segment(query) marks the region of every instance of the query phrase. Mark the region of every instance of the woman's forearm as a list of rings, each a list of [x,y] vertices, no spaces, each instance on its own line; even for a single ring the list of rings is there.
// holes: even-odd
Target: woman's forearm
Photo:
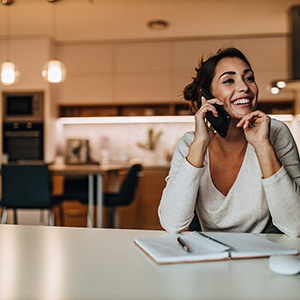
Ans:
[[[275,174],[280,169],[282,165],[278,159],[275,152],[274,147],[267,141],[263,143],[259,143],[256,145],[254,147],[259,163],[262,175],[262,178],[267,178]]]

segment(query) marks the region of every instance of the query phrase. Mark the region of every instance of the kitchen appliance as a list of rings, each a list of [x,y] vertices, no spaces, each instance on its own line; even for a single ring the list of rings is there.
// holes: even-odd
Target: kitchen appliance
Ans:
[[[89,147],[88,140],[84,139],[69,139],[67,140],[66,163],[69,164],[84,164],[88,163],[88,153]]]
[[[8,158],[9,162],[14,162],[23,160],[38,161],[44,161],[44,98],[42,92],[5,92],[2,94],[3,127],[2,125],[3,133],[3,147],[2,152],[5,153]]]
[[[44,97],[42,92],[25,92],[19,93],[6,92],[2,94],[3,98],[3,122],[43,122],[44,116]]]
[[[14,122],[10,123],[3,123],[3,153],[7,154],[9,162],[14,162],[24,160],[39,161],[43,161],[44,157],[44,136],[43,123],[23,122]]]

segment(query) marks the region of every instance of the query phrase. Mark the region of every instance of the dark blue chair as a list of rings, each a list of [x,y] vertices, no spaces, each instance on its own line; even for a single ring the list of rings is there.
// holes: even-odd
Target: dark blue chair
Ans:
[[[2,198],[0,203],[1,209],[1,222],[2,224],[7,222],[7,210],[12,209],[14,212],[14,223],[17,224],[17,209],[31,209],[48,210],[49,212],[48,225],[54,225],[54,208],[56,205],[60,205],[60,198],[52,196],[51,181],[50,173],[46,164],[6,164],[2,166],[1,174],[2,180]]]
[[[133,164],[130,168],[126,174],[118,192],[114,193],[108,192],[104,193],[103,198],[103,205],[107,208],[108,214],[107,219],[108,227],[112,228],[116,227],[117,207],[129,205],[133,202],[135,194],[141,174],[142,168],[142,164]],[[88,204],[88,176],[67,176],[64,180],[64,191],[61,196],[62,200],[77,200],[86,205]],[[94,188],[95,186],[94,195],[96,200],[96,182],[94,182]]]
[[[139,179],[141,176],[142,168],[142,164],[134,164],[129,170],[126,175],[122,183],[118,192],[112,193],[104,193],[104,199],[103,197],[104,205],[108,211],[108,227],[115,228],[117,224],[116,222],[117,218],[117,208],[120,207],[129,205],[133,202],[136,190],[138,185]]]

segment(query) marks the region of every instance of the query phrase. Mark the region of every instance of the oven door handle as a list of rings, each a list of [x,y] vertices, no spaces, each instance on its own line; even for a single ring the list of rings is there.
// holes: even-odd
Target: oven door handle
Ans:
[[[5,131],[4,134],[5,137],[39,137],[41,134],[41,132],[39,131]]]

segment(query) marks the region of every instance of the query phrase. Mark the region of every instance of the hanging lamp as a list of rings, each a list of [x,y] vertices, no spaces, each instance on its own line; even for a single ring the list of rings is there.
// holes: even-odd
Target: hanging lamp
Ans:
[[[10,38],[9,40],[10,34],[10,15],[9,6],[14,2],[10,1],[2,1],[2,4],[6,6],[6,46],[5,53],[6,51],[6,56],[8,59],[1,64],[1,74],[0,79],[1,77],[1,83],[6,86],[10,86],[16,83],[16,82],[19,77],[20,73],[17,68],[15,64],[9,59],[10,49],[9,50],[10,44]]]
[[[56,59],[55,59],[48,61],[44,66],[42,71],[42,75],[45,80],[46,81],[50,83],[60,83],[64,81],[66,77],[66,68],[64,64],[60,61]],[[55,39],[56,31],[56,11],[54,6],[53,6],[52,13],[52,38]],[[56,5],[54,4],[60,0],[49,0],[47,1],[53,4],[52,5]]]

